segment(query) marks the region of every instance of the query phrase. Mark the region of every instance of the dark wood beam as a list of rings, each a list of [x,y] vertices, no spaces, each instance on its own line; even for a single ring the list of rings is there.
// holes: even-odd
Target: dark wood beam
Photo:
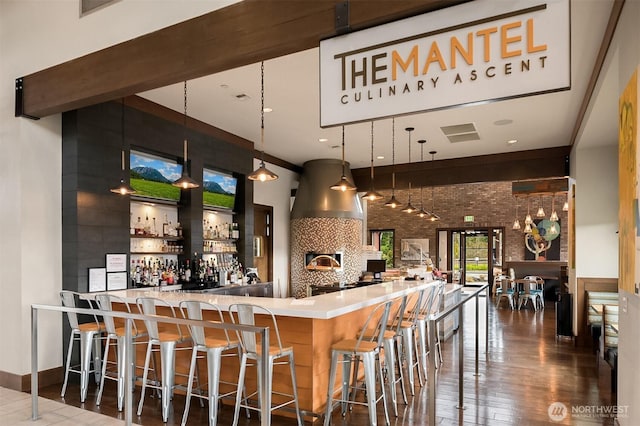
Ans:
[[[376,189],[390,189],[392,184],[392,171],[396,172],[396,188],[406,188],[410,181],[415,189],[422,186],[435,186],[479,182],[502,181],[513,181],[529,179],[538,179],[564,176],[568,175],[567,163],[571,148],[570,145],[552,148],[450,159],[409,163],[374,168]],[[351,170],[358,189],[364,191],[370,187],[370,167]]]
[[[322,39],[336,35],[335,9],[340,0],[245,0],[215,11],[23,77],[21,83],[22,87],[21,110],[17,115],[42,117],[120,98],[141,92],[316,47]],[[469,0],[350,0],[349,29],[357,30],[461,3]]]

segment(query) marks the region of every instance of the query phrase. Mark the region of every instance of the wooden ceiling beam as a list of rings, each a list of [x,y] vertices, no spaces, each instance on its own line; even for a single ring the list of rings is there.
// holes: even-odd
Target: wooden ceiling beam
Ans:
[[[411,181],[413,188],[433,186],[496,181],[516,181],[528,179],[538,179],[565,176],[569,175],[568,164],[568,157],[571,150],[570,145],[551,148],[513,152],[440,160],[398,164],[391,166],[375,167],[375,188],[379,190],[390,189],[392,185],[392,172],[396,173],[396,188],[405,189]],[[370,185],[370,167],[352,169],[353,180],[359,190],[366,191]]]
[[[336,35],[336,6],[345,2],[334,0],[246,0],[209,13],[40,71],[20,78],[16,95],[16,115],[38,118],[124,97],[138,93],[312,48],[318,47],[320,40]],[[462,3],[469,0],[352,0],[348,2],[350,10],[348,22],[350,30],[357,30]]]

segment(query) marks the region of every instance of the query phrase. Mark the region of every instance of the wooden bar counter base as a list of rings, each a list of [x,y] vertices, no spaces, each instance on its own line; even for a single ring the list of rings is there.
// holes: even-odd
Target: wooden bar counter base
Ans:
[[[158,297],[177,307],[182,300],[198,300],[217,305],[225,312],[230,305],[237,303],[251,303],[266,307],[276,315],[283,345],[292,345],[294,349],[298,387],[299,404],[306,421],[314,421],[325,409],[331,353],[330,348],[332,344],[343,339],[355,337],[360,330],[370,310],[383,301],[397,299],[437,283],[435,282],[397,280],[314,296],[302,299],[282,298],[254,297],[137,289],[109,292],[134,305],[137,297]],[[291,388],[288,367],[274,366],[273,390],[290,394]],[[236,382],[238,375],[238,358],[223,359],[221,377],[223,381]],[[180,351],[176,360],[176,372],[188,371],[189,360],[188,351]],[[256,381],[255,369],[248,369],[246,385],[249,391],[255,389]],[[293,413],[281,410],[280,415],[292,417]],[[220,391],[225,393],[228,389],[221,384]],[[206,371],[201,371],[200,377],[206,377]],[[275,394],[273,403],[278,403],[278,398]],[[260,322],[258,317],[258,326],[268,325]],[[138,352],[138,358],[145,355]]]

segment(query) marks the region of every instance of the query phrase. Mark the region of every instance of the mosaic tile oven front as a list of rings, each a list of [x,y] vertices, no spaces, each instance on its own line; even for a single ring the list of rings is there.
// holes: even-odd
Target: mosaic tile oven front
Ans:
[[[357,282],[362,272],[361,269],[362,220],[349,218],[323,218],[300,218],[291,220],[291,294],[297,298],[307,297],[309,285],[330,285],[337,282],[348,283]],[[306,254],[310,252],[319,253],[342,253],[342,270],[337,269],[321,271],[315,270],[307,270],[305,260]]]

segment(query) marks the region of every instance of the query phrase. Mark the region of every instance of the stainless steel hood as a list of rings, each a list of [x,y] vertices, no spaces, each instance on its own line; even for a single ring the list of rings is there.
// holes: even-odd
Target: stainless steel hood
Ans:
[[[344,218],[363,219],[363,210],[361,201],[357,191],[337,191],[330,188],[333,184],[339,181],[342,175],[342,161],[338,159],[319,159],[305,162],[303,166],[303,173],[296,194],[291,214],[291,219],[310,218]],[[353,183],[353,178],[350,170],[349,163],[345,163],[345,176]]]

